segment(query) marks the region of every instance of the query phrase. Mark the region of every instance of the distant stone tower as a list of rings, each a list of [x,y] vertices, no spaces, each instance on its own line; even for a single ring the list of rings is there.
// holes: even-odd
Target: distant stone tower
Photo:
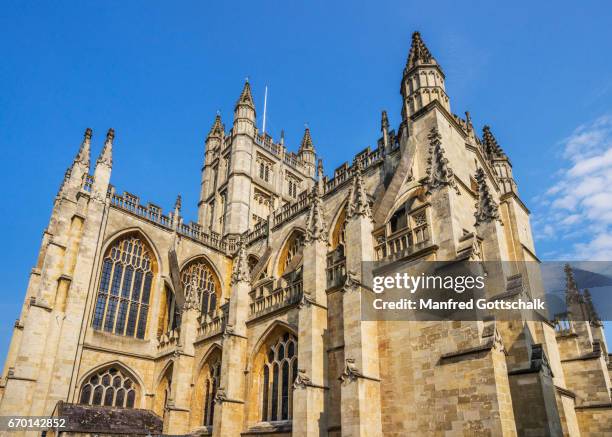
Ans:
[[[479,137],[467,112],[465,119],[451,113],[442,70],[418,33],[414,34],[401,84],[402,111],[393,130],[392,117],[383,110],[376,148],[366,147],[326,177],[308,127],[296,152],[291,152],[282,132],[278,141],[258,130],[251,88],[247,81],[236,104],[229,132],[217,114],[205,141],[197,222],[183,218],[181,195],[169,212],[128,192],[118,193],[110,183],[116,132],[108,130],[93,172],[90,166],[92,131],[87,129],[77,154],[61,182],[14,330],[0,384],[0,415],[60,416],[68,420],[61,435],[82,436],[100,435],[267,436],[589,436],[612,435],[611,366],[601,321],[589,290],[582,290],[571,266],[566,267],[568,311],[550,320],[544,314],[524,312],[517,320],[417,321],[370,321],[364,309],[373,292],[367,281],[373,274],[426,261],[485,262],[490,285],[483,293],[488,301],[537,298],[543,295],[528,210],[519,196],[510,161],[488,126]]]

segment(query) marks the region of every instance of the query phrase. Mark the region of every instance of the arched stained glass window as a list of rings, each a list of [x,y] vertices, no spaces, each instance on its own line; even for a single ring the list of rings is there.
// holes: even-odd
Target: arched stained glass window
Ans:
[[[212,314],[217,308],[217,289],[215,275],[213,271],[206,261],[202,259],[198,259],[187,266],[181,274],[181,278],[186,298],[190,296],[196,296],[200,304],[200,309],[202,314]]]
[[[265,362],[262,371],[262,421],[269,421],[290,420],[292,417],[293,384],[297,376],[297,339],[292,335],[288,333],[284,333],[267,351]]]
[[[96,372],[86,379],[81,388],[79,399],[79,404],[111,406],[114,407],[133,408],[135,406],[137,386],[133,380],[118,367],[114,366]]]
[[[143,339],[146,332],[147,321],[153,275],[151,256],[150,252],[142,241],[137,236],[130,236],[119,240],[110,247],[103,261],[101,276],[92,325],[94,329],[100,330],[121,335],[134,336]]]

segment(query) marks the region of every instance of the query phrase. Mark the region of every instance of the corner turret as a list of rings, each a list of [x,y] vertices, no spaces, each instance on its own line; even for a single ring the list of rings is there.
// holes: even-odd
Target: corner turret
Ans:
[[[310,177],[314,177],[315,173],[316,154],[314,146],[312,140],[309,128],[306,127],[304,134],[298,153],[298,157],[304,164]]]
[[[402,80],[401,93],[403,97],[404,103],[402,111],[402,119],[405,121],[432,101],[437,100],[450,114],[450,108],[449,99],[445,90],[445,77],[442,70],[423,41],[419,32],[414,32],[412,36],[412,42]]]

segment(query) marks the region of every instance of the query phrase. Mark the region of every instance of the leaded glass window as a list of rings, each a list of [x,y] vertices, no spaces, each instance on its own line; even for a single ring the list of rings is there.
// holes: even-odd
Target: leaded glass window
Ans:
[[[142,241],[137,236],[130,236],[119,240],[109,249],[103,261],[102,270],[92,325],[94,329],[101,330],[119,335],[134,336],[141,339],[145,337],[153,276],[151,256],[150,252]]]
[[[118,367],[112,366],[92,374],[83,384],[81,388],[79,399],[79,404],[132,408],[135,406],[137,391],[137,387],[134,381]]]
[[[206,261],[200,259],[189,264],[183,271],[181,275],[181,279],[184,291],[186,297],[195,296],[200,304],[200,309],[202,314],[213,314],[217,307],[217,300],[215,275],[211,268]]]
[[[262,369],[262,402],[261,407],[262,417],[262,421],[271,421],[290,420],[292,417],[293,384],[297,376],[298,367],[297,354],[297,339],[292,335],[288,333],[284,333],[266,352],[265,362]]]

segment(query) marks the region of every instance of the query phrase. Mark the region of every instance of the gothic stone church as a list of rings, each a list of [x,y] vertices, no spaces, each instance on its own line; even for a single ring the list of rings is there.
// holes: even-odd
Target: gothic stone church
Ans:
[[[248,82],[237,100],[231,130],[217,116],[206,139],[197,222],[182,216],[180,197],[170,213],[128,192],[119,193],[110,182],[115,131],[110,130],[91,174],[89,128],[56,197],[37,260],[32,269],[22,311],[17,318],[0,385],[0,415],[59,416],[67,419],[66,429],[45,431],[44,435],[143,435],[152,434],[232,436],[612,436],[612,412],[609,358],[600,320],[568,268],[567,281],[572,310],[559,319],[420,322],[362,321],[361,301],[367,292],[363,260],[377,261],[378,265],[417,260],[514,260],[515,271],[502,271],[486,297],[541,294],[535,276],[520,261],[537,261],[527,209],[518,194],[510,161],[488,126],[478,135],[467,112],[464,119],[452,113],[443,70],[416,32],[401,80],[401,123],[393,130],[384,111],[379,141],[336,169],[331,177],[325,176],[308,128],[297,153],[257,129],[255,105]]]

